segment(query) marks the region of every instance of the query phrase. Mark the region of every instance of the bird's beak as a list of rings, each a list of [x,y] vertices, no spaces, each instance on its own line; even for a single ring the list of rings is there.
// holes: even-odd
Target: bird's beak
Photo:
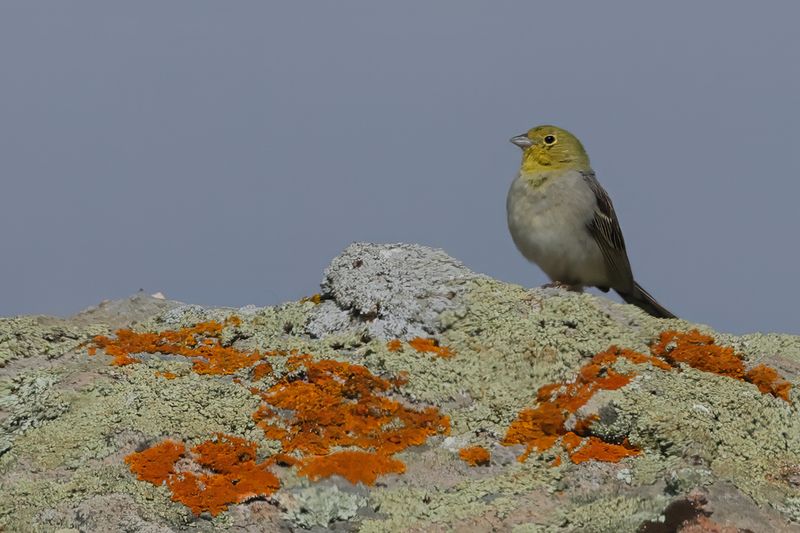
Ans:
[[[510,139],[510,142],[524,150],[525,149],[533,145],[533,143],[526,134],[521,134]]]

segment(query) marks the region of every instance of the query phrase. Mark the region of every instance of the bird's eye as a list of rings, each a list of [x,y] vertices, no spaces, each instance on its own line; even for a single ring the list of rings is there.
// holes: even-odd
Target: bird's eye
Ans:
[[[548,135],[544,137],[544,143],[547,145],[551,145],[555,144],[557,138],[553,135]]]

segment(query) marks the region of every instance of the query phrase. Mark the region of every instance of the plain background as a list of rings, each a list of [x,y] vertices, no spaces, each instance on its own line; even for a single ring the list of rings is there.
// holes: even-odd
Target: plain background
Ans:
[[[516,252],[505,226],[505,196],[521,155],[507,140],[537,124],[554,123],[571,130],[584,141],[600,180],[614,200],[637,279],[666,306],[683,317],[732,332],[777,331],[800,333],[798,229],[800,225],[800,5],[796,2],[495,2],[470,0],[381,2],[72,1],[5,0],[0,5],[0,314],[70,314],[101,300],[127,296],[141,288],[187,302],[214,305],[272,304],[316,293],[325,265],[351,241],[414,242],[442,248],[474,270],[531,287],[547,279]]]

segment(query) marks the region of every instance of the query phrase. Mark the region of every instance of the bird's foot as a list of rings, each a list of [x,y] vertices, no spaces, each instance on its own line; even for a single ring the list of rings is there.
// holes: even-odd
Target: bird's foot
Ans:
[[[552,282],[542,285],[542,288],[556,288],[572,292],[576,292],[583,293],[583,287],[579,285],[572,285],[565,283],[557,281],[552,281]]]

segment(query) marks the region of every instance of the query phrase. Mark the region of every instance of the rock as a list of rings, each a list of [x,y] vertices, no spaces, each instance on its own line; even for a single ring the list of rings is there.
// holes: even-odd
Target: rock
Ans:
[[[456,308],[458,304],[458,297],[466,291],[466,282],[482,277],[441,251],[417,245],[399,244],[376,246],[365,243],[353,243],[331,262],[321,285],[323,302],[312,315],[306,328],[310,335],[321,337],[331,334],[340,334],[346,329],[364,325],[371,335],[381,338],[409,338],[434,334],[441,330],[439,318],[442,312]]]
[[[585,294],[510,285],[473,272],[444,252],[417,245],[354,243],[333,261],[324,274],[320,296],[273,307],[209,308],[143,295],[101,304],[71,318],[19,317],[0,319],[0,530],[9,531],[357,531],[800,531],[800,419],[795,388],[800,374],[800,337],[773,334],[729,335],[680,320],[655,320],[634,307]],[[459,451],[480,446],[492,459],[471,467]]]
[[[75,324],[106,324],[114,328],[120,328],[129,326],[134,323],[143,321],[151,317],[183,305],[179,302],[165,299],[161,292],[153,295],[147,295],[141,291],[130,297],[118,300],[106,300],[73,316],[70,321]]]

